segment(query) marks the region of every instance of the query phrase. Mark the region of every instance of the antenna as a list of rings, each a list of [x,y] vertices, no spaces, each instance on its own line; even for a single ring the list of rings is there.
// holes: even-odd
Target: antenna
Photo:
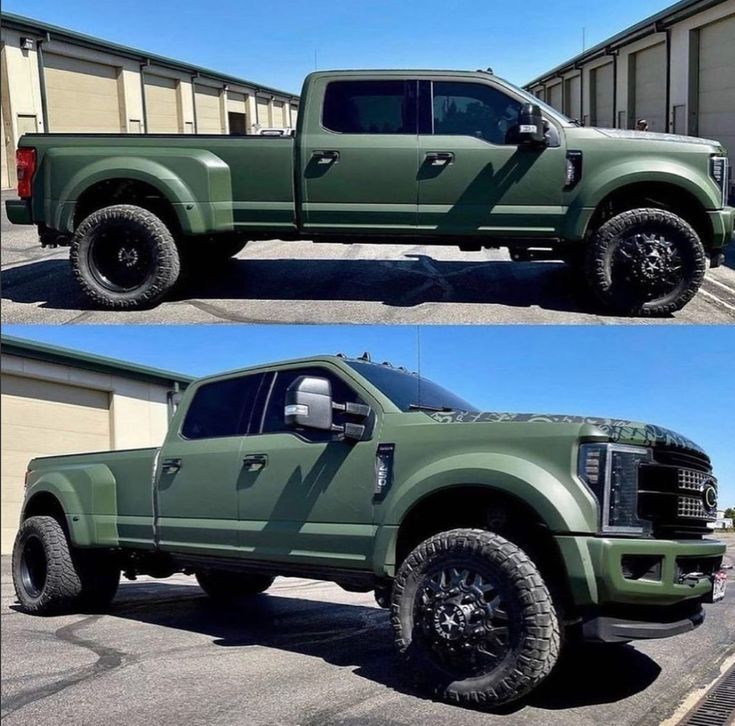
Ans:
[[[421,326],[417,324],[416,329],[417,337],[416,341],[417,345],[417,371],[418,375],[417,380],[417,403],[421,405]]]
[[[316,47],[314,50],[314,71],[318,70],[318,51]]]
[[[582,31],[582,52],[584,53],[586,50],[586,27],[583,26]]]

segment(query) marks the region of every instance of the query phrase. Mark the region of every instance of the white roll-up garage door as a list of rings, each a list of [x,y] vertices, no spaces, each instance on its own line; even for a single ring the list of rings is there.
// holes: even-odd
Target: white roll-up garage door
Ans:
[[[548,99],[549,104],[558,110],[562,111],[562,83],[555,84],[557,85],[552,86],[547,89]]]
[[[273,126],[276,128],[285,128],[288,124],[286,123],[285,116],[284,103],[279,101],[273,101]]]
[[[614,126],[614,109],[613,105],[614,91],[614,65],[612,62],[591,70],[591,93],[592,125],[603,128],[610,128]]]
[[[731,158],[735,157],[735,15],[704,27],[700,30],[699,53],[698,133],[701,137],[717,139],[727,147]]]
[[[270,115],[270,108],[268,99],[258,97],[256,100],[257,102],[257,122],[260,127],[268,128],[272,126],[272,121]]]
[[[666,132],[666,47],[664,42],[641,51],[634,55],[634,62],[631,67],[634,73],[634,115],[632,126],[640,119],[645,119],[648,123],[648,131],[661,133]]]
[[[17,527],[23,496],[24,478],[27,465],[30,459],[41,456],[109,449],[111,444],[109,394],[105,392],[9,374],[2,374],[2,415],[1,419],[2,461],[1,487],[2,499],[2,554],[10,554]]]
[[[223,129],[220,100],[220,90],[215,88],[199,85],[195,85],[195,92],[194,96],[196,105],[197,125],[197,132],[204,134],[219,134],[223,133]]]
[[[118,69],[112,66],[54,54],[46,53],[44,57],[44,72],[48,109],[49,132],[60,133],[89,132],[108,132],[118,133],[122,131],[120,98],[118,82]]]
[[[146,73],[144,78],[145,84],[147,127],[146,132],[151,133],[177,133],[181,132],[178,85],[176,80]]]
[[[564,113],[569,117],[581,121],[581,76],[579,75],[565,80],[565,84]]]

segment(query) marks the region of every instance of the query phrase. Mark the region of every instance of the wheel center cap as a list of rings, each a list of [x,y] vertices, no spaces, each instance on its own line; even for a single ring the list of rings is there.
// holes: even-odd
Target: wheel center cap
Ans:
[[[435,610],[433,618],[433,623],[435,631],[439,637],[448,640],[455,640],[459,638],[464,634],[467,623],[467,619],[461,608],[453,604],[445,604],[440,606]]]
[[[121,247],[118,252],[118,261],[126,267],[130,268],[135,266],[138,262],[139,256],[138,252],[135,248]]]

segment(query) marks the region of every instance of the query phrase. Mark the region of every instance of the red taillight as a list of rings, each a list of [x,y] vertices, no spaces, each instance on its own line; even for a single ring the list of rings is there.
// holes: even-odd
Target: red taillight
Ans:
[[[17,192],[19,197],[24,198],[30,198],[32,194],[31,188],[33,176],[36,170],[36,150],[33,148],[19,148],[16,153],[17,179]]]

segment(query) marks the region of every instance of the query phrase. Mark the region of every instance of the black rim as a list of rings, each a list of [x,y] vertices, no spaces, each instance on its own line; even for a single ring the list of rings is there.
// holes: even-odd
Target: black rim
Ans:
[[[619,288],[620,294],[627,297],[631,294],[644,302],[649,302],[667,297],[677,292],[685,284],[687,277],[687,267],[680,240],[675,239],[666,231],[637,231],[622,239],[612,250],[611,261],[611,278],[614,288]]]
[[[513,648],[513,618],[508,606],[508,599],[497,574],[486,568],[480,568],[473,564],[461,565],[452,564],[433,567],[425,575],[416,594],[415,605],[415,637],[422,642],[438,665],[458,678],[477,676],[496,669]]]
[[[90,244],[88,256],[90,270],[98,283],[107,289],[117,292],[127,292],[141,287],[153,274],[153,259],[150,248],[143,236],[133,227],[127,224],[110,224],[96,232]]]
[[[36,535],[30,535],[26,540],[23,546],[20,565],[22,585],[29,596],[36,598],[40,596],[45,586],[47,577],[47,560],[44,547],[42,542]]]

